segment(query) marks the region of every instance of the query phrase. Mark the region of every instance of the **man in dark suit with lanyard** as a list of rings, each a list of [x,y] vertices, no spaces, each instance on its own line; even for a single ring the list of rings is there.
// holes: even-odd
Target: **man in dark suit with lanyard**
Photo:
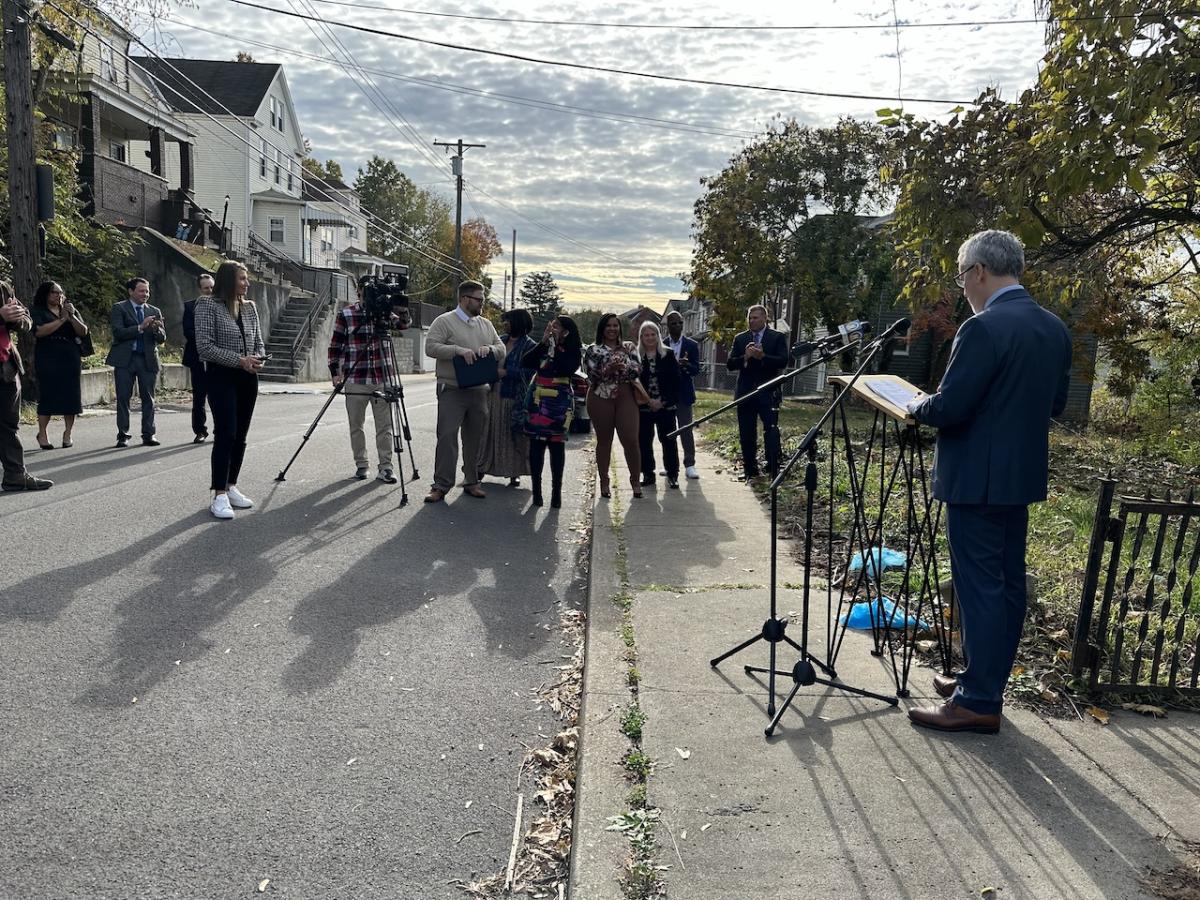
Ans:
[[[141,435],[143,445],[156,446],[160,443],[155,437],[154,390],[159,368],[158,344],[167,340],[161,312],[149,304],[150,286],[146,278],[136,277],[127,282],[128,298],[112,307],[110,321],[113,343],[105,363],[113,367],[116,391],[118,436],[116,447],[127,448],[130,437],[130,403],[136,378],[141,402]]]
[[[935,498],[945,503],[954,588],[962,614],[964,669],[954,678],[935,676],[934,690],[948,701],[933,709],[910,709],[909,716],[915,725],[945,731],[995,732],[1000,728],[1003,692],[1015,659],[1026,611],[1026,542],[1029,504],[1046,500],[1048,473],[1048,434],[1051,417],[1061,414],[1066,406],[1072,351],[1068,330],[1059,318],[1036,303],[1018,281],[1024,269],[1023,247],[1012,233],[991,230],[972,235],[959,249],[957,281],[975,314],[958,329],[948,366],[937,392],[910,400],[909,411],[919,422],[939,428],[933,476]]]
[[[672,310],[665,318],[668,334],[667,344],[672,350],[678,362],[681,376],[676,411],[677,428],[688,425],[694,420],[692,411],[696,398],[693,379],[700,371],[699,360],[700,350],[697,342],[683,335],[683,315],[676,310]],[[696,479],[700,477],[695,465],[695,450],[694,429],[688,429],[679,434],[683,450],[683,466],[687,479]]]
[[[779,375],[788,363],[788,349],[785,335],[767,326],[767,310],[762,304],[749,307],[747,315],[747,330],[736,336],[727,362],[728,370],[739,372],[735,390],[735,399],[749,394],[762,384]],[[777,387],[737,406],[744,477],[748,480],[759,476],[757,456],[757,420],[761,419],[764,430],[764,440],[768,471],[773,475],[779,470],[780,442],[777,424]]]

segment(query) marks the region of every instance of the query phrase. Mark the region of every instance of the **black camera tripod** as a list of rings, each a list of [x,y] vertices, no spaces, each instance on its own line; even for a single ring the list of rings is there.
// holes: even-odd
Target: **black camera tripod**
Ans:
[[[401,490],[400,508],[408,504],[406,480],[416,481],[420,476],[412,450],[411,432],[403,387],[399,374],[399,369],[390,327],[387,323],[372,319],[373,339],[378,342],[386,380],[382,389],[373,391],[371,396],[385,400],[388,405],[392,428],[393,448],[397,463],[397,475]],[[344,377],[335,387],[302,438],[301,443],[285,466],[276,477],[275,482],[284,482],[288,471],[301,452],[335,398],[344,391],[346,381]],[[404,475],[403,456],[405,446],[411,461],[412,477],[407,480]]]

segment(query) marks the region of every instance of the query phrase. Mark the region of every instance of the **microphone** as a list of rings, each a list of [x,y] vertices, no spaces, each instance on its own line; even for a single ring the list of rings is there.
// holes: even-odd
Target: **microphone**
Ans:
[[[902,337],[907,335],[911,327],[912,323],[911,318],[904,317],[891,324],[880,336],[880,340],[888,339],[894,337]]]
[[[828,350],[847,345],[857,336],[862,340],[871,333],[872,327],[870,321],[860,320],[855,320],[850,322],[839,325],[836,330],[826,336],[815,341],[801,341],[794,345],[791,351],[793,356],[804,356],[817,350]]]

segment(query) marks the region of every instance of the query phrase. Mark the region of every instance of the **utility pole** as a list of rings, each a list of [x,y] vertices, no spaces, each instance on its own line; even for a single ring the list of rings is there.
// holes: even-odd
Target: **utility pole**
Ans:
[[[486,148],[485,144],[467,144],[460,138],[455,143],[439,142],[435,141],[433,145],[447,149],[457,149],[457,153],[452,159],[452,171],[456,178],[456,220],[455,243],[455,259],[460,275],[466,275],[463,271],[461,250],[462,240],[462,216],[463,154],[466,149],[479,148]]]
[[[511,262],[512,268],[512,286],[513,308],[516,308],[517,286],[516,251],[516,229],[513,229],[512,238],[512,258]]]
[[[30,13],[25,0],[0,0],[2,8],[7,139],[10,216],[9,250],[13,273],[13,284],[18,298],[30,303],[41,278],[38,239],[36,176],[36,154],[34,140],[34,117],[32,91]]]

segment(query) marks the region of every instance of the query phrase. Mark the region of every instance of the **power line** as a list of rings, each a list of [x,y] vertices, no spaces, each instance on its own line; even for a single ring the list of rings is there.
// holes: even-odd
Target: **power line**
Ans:
[[[338,27],[384,37],[465,52],[514,60],[539,65],[567,68],[694,85],[841,99],[943,104],[967,106],[975,105],[975,101],[937,98],[910,98],[879,95],[821,91],[699,79],[629,70],[558,60],[553,60],[444,42],[343,22],[329,23]],[[325,21],[299,12],[284,10],[245,0],[228,0],[234,4],[294,18]]]
[[[249,160],[252,156],[249,150],[259,150],[247,138],[237,133],[200,107],[198,103],[161,77],[151,72],[134,57],[114,47],[115,52],[137,68],[152,80],[164,86],[194,107],[199,113],[247,147],[248,151],[241,151]],[[456,270],[451,269],[440,261],[424,252],[420,247],[405,239],[402,232],[398,233],[394,226],[365,208],[355,209],[337,198],[334,193],[326,193],[329,200],[345,211],[362,214],[376,225],[377,230],[390,237],[445,271],[457,274]],[[135,38],[138,44],[177,76],[188,82],[197,91],[205,96],[230,116],[234,116],[231,110],[164,59],[139,39]],[[47,0],[47,4],[55,9],[83,31],[99,38],[99,34],[87,24],[61,8],[51,0]],[[330,192],[336,190],[329,182],[317,176],[311,177]],[[261,137],[262,143],[281,153],[287,152],[265,139]],[[434,247],[429,249],[439,253]]]
[[[754,138],[759,132],[742,129],[730,129],[704,124],[646,116],[630,112],[620,112],[583,107],[546,100],[469,87],[454,83],[401,74],[393,71],[359,65],[361,70],[378,76],[455,93],[482,97],[523,106],[582,117],[702,135],[739,138]],[[335,59],[226,33],[181,20],[175,20],[177,24],[190,29],[289,56],[336,64]]]
[[[345,0],[314,0],[319,3],[343,7],[383,11],[411,15],[498,23],[624,29],[730,32],[779,31],[874,30],[890,30],[896,26],[889,24],[862,23],[854,24],[752,25],[653,23],[629,23],[488,16],[421,10]],[[910,28],[971,27],[1001,25],[1047,24],[1045,19],[1027,18],[965,21],[949,21],[905,23],[903,27]],[[1115,16],[1071,16],[1073,21],[1104,20],[1136,17],[1132,15]]]
[[[490,199],[540,228],[589,252],[604,256],[622,265],[630,265],[606,252],[590,246],[529,217],[477,187],[473,186]],[[456,174],[458,195],[456,221],[456,244],[455,265],[461,270],[460,244],[461,238],[461,198],[464,184],[466,183],[461,174],[461,158],[463,146],[460,140],[459,147],[459,168]],[[420,135],[394,107],[385,95],[374,84],[369,77],[364,75],[364,80],[368,82],[386,105],[396,113],[420,140]],[[353,64],[358,67],[352,56],[335,36],[333,39],[352,60]],[[393,127],[400,128],[382,109],[380,111]],[[315,16],[316,20],[324,25],[328,31],[330,23],[319,16]],[[424,146],[414,144],[424,155],[430,152]],[[366,93],[356,79],[354,84]],[[308,0],[298,0],[303,4]]]

